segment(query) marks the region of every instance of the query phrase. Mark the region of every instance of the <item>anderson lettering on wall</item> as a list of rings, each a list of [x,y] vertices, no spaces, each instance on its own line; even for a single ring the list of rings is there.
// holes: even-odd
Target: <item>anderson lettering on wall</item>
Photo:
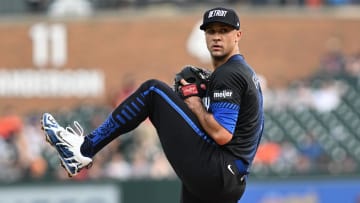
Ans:
[[[60,23],[45,23],[42,22],[31,25],[28,31],[28,39],[32,46],[31,50],[33,67],[0,67],[0,97],[21,98],[68,98],[72,97],[76,98],[99,97],[104,93],[105,85],[105,77],[103,72],[98,68],[74,68],[70,69],[66,67],[68,56],[68,37],[66,24]]]

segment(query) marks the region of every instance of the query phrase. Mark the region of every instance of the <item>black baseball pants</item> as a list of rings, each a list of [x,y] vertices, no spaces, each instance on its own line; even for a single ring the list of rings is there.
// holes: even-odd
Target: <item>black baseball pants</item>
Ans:
[[[232,174],[227,167],[229,163],[235,166],[234,162],[236,158],[234,157],[213,141],[202,128],[196,117],[181,98],[166,84],[157,80],[149,80],[144,83],[129,97],[114,110],[106,121],[89,135],[86,139],[89,155],[92,156],[112,140],[120,135],[129,131],[135,128],[148,117],[156,129],[164,152],[169,162],[180,179],[182,183],[181,203],[234,203],[238,201],[243,194],[245,187],[245,181],[242,175],[234,168],[236,174]]]

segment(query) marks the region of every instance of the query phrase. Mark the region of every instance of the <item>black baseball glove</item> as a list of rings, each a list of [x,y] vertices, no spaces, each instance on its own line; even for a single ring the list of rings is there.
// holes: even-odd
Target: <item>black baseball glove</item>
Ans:
[[[205,97],[207,87],[211,73],[211,71],[193,66],[189,65],[187,65],[183,67],[183,68],[180,72],[175,75],[174,82],[174,91],[178,93],[180,97],[184,99],[193,96]],[[180,82],[181,79],[183,79],[189,83],[191,83],[187,85],[182,85]]]

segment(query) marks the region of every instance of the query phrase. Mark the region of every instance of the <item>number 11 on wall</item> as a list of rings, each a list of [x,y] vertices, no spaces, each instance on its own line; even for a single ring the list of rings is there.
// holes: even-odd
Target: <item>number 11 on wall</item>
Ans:
[[[59,68],[65,65],[67,61],[67,32],[66,27],[62,24],[54,24],[38,23],[33,25],[30,29],[30,37],[32,41],[32,59],[35,66],[39,68],[43,68],[47,66],[51,66],[57,68]]]

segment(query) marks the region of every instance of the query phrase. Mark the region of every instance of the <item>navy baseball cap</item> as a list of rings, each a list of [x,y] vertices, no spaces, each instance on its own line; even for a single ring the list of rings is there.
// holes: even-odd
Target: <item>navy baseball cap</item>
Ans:
[[[240,29],[240,23],[239,18],[234,10],[232,9],[225,8],[221,7],[217,7],[206,11],[204,14],[203,18],[203,22],[201,26],[200,27],[201,30],[205,30],[207,26],[211,23],[218,22],[226,24],[231,26],[238,30]]]

